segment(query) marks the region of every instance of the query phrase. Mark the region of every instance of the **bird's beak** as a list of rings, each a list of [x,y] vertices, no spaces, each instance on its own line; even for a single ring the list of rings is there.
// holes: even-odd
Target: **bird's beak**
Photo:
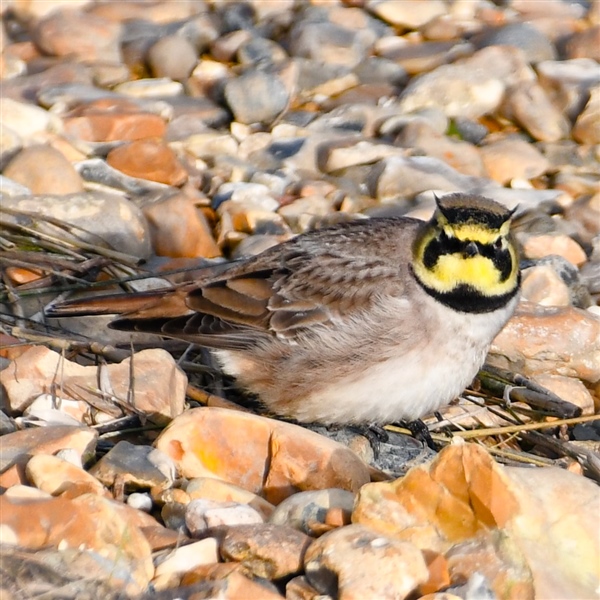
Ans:
[[[465,258],[473,257],[474,256],[478,254],[479,252],[477,245],[475,242],[470,242],[466,247],[464,251],[464,254]]]

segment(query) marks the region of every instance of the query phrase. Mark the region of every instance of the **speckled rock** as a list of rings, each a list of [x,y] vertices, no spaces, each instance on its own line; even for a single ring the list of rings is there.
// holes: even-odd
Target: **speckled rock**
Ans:
[[[241,562],[244,570],[256,577],[261,577],[267,579],[279,579],[296,574],[302,570],[304,555],[312,540],[310,537],[292,528],[281,525],[267,524],[257,524],[255,525],[241,525],[230,527],[224,532],[220,546],[221,555],[227,560]]]
[[[383,600],[403,600],[421,583],[427,581],[428,573],[423,555],[417,547],[410,543],[396,540],[357,524],[335,530],[322,536],[311,544],[306,553],[305,560],[306,577],[311,584],[323,594],[334,595],[341,600],[358,600],[364,598],[379,598]],[[377,577],[371,576],[375,572]]]

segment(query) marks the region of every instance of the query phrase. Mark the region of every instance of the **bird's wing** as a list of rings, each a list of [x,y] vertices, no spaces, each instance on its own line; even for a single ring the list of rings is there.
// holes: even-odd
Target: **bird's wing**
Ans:
[[[122,316],[110,324],[115,329],[157,333],[190,341],[214,348],[239,349],[252,346],[266,337],[293,338],[317,324],[328,326],[340,319],[349,318],[367,308],[379,294],[399,293],[399,264],[379,248],[371,227],[359,222],[345,224],[298,237],[252,258],[234,263],[224,270],[221,266],[213,275],[209,269],[200,281],[183,285],[172,289],[131,295],[118,306],[118,295],[108,299],[96,298],[95,305],[106,313],[112,301]]]

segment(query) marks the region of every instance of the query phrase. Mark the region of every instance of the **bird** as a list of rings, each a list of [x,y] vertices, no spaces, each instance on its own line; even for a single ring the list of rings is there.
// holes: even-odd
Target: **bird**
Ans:
[[[428,222],[408,217],[382,217],[349,221],[303,233],[254,256],[205,268],[195,280],[159,290],[67,300],[47,309],[50,317],[78,316],[88,314],[118,314],[108,326],[116,330],[148,332],[207,346],[217,358],[224,372],[234,377],[241,388],[255,395],[271,413],[303,423],[330,425],[382,425],[416,420],[441,408],[463,393],[483,364],[492,341],[513,314],[519,297],[520,281],[519,258],[510,230],[513,211],[486,197],[464,193],[452,193],[437,198],[434,214]]]

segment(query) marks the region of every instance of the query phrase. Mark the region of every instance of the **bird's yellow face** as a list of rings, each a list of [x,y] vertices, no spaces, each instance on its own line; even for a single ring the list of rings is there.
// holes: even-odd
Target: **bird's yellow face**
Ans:
[[[517,253],[510,236],[510,212],[505,209],[503,213],[494,202],[491,206],[496,212],[490,212],[486,205],[448,208],[438,202],[438,210],[417,239],[413,251],[413,271],[418,281],[432,296],[455,309],[467,312],[488,312],[502,305],[518,291],[520,279]]]

